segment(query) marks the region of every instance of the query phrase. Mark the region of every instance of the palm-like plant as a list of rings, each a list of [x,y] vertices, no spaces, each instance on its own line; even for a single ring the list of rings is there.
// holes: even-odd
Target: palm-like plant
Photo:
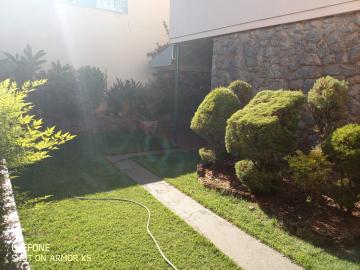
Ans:
[[[19,55],[17,52],[15,55],[5,52],[4,53],[7,62],[12,66],[12,70],[11,74],[14,80],[21,83],[30,80],[38,79],[37,78],[41,70],[41,66],[47,61],[42,58],[46,55],[44,50],[37,51],[34,55],[32,49],[28,44],[23,51],[23,55]]]
[[[37,106],[41,110],[42,114],[50,118],[52,117],[65,118],[79,118],[81,115],[81,105],[78,88],[77,86],[76,73],[75,69],[70,65],[62,65],[59,60],[56,62],[52,62],[51,67],[44,75],[48,80],[47,84],[31,95],[32,100]]]
[[[116,115],[120,113],[128,114],[137,115],[139,111],[143,106],[142,90],[143,88],[142,83],[131,79],[121,80],[123,79],[116,78],[113,85],[110,89],[106,91],[105,96],[108,105],[112,113]]]

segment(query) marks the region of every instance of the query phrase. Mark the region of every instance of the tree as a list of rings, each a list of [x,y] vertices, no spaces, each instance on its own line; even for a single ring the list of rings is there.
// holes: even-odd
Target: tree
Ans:
[[[27,101],[28,94],[33,91],[38,87],[46,83],[46,80],[32,81],[34,82],[27,81],[19,88],[16,82],[12,82],[8,79],[0,83],[0,158],[5,158],[9,169],[17,169],[30,164],[37,162],[50,156],[49,152],[56,149],[60,145],[76,137],[68,132],[64,133],[61,131],[55,132],[55,127],[49,127],[44,129],[42,119],[36,119],[30,112],[34,105]]]
[[[5,52],[4,53],[7,62],[10,66],[10,72],[14,80],[22,84],[24,82],[28,80],[32,80],[36,79],[41,70],[41,66],[47,61],[42,58],[46,55],[45,50],[41,50],[33,54],[32,48],[28,44],[23,51],[23,55],[15,54],[15,55]]]

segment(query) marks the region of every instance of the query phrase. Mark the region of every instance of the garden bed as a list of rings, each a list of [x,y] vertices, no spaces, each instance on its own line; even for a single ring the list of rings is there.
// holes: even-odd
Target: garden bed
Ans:
[[[281,210],[284,204],[266,205],[269,200],[266,196],[262,197],[251,196],[247,189],[240,189],[240,193],[233,195],[232,191],[226,190],[226,186],[233,187],[237,182],[233,181],[226,183],[225,180],[221,180],[224,176],[224,172],[216,174],[216,178],[223,185],[212,188],[205,187],[198,179],[196,172],[196,166],[200,161],[197,153],[193,152],[189,153],[173,153],[165,155],[154,155],[146,157],[135,158],[139,163],[151,171],[160,176],[167,178],[168,182],[206,207],[224,218],[248,233],[287,256],[306,269],[337,270],[349,269],[354,270],[360,269],[360,246],[357,242],[354,246],[350,242],[343,241],[343,246],[335,245],[333,240],[320,237],[315,233],[310,232],[307,236],[305,231],[301,232],[301,226],[296,234],[290,229],[286,228],[286,224],[282,224],[281,217],[276,216],[276,211],[282,211],[284,214],[287,211],[295,212],[289,207]],[[320,222],[321,228],[331,229],[326,222],[324,226]],[[275,194],[273,200],[281,200],[281,198],[274,198],[280,194]],[[313,208],[309,207],[310,213],[315,212]],[[339,215],[339,219],[346,218]],[[307,219],[306,214],[303,219]]]
[[[356,208],[351,215],[345,214],[332,199],[323,196],[320,205],[315,206],[306,202],[306,194],[300,190],[290,181],[285,179],[282,184],[279,191],[273,194],[265,195],[255,195],[250,193],[246,186],[242,185],[240,181],[236,177],[233,164],[229,164],[221,167],[198,165],[198,179],[205,187],[233,195],[257,204],[266,213],[276,218],[284,228],[292,234],[304,238],[308,238],[312,240],[316,237],[318,243],[329,245],[338,245],[344,248],[356,244],[360,239],[360,207]]]

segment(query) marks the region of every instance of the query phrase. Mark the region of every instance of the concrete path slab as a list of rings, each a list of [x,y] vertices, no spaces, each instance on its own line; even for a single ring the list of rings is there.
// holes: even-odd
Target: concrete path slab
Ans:
[[[302,268],[280,253],[267,246],[209,210],[198,203],[159,177],[153,174],[135,162],[127,159],[110,157],[109,159],[119,168],[130,177],[140,184],[151,194],[173,212],[180,217],[198,232],[207,238],[220,250],[242,268],[246,270],[300,270]]]

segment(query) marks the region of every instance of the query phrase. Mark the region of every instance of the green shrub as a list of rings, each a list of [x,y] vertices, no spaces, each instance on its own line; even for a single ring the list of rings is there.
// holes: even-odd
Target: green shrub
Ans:
[[[43,75],[48,79],[48,83],[30,95],[31,100],[38,108],[42,117],[46,119],[81,119],[82,115],[82,104],[76,76],[76,70],[70,65],[63,65],[58,61],[52,63],[50,69]]]
[[[267,193],[272,191],[276,189],[279,177],[276,173],[272,172],[266,172],[262,171],[256,167],[254,163],[250,160],[242,160],[235,163],[235,168],[236,174],[239,180],[250,189],[253,193]]]
[[[238,99],[233,92],[226,88],[216,88],[208,94],[199,106],[192,119],[191,124],[191,129],[196,133],[208,141],[209,145],[214,147],[219,148],[224,145],[224,137],[225,133],[226,121],[230,116],[240,108],[240,104]]]
[[[117,115],[120,113],[136,116],[143,111],[144,107],[143,87],[141,82],[130,79],[123,80],[118,78],[116,78],[113,85],[110,89],[106,91],[105,96],[109,109],[112,114]]]
[[[0,83],[0,159],[5,159],[9,169],[14,169],[37,162],[48,157],[50,151],[57,149],[57,146],[66,142],[74,138],[70,133],[55,132],[55,127],[43,129],[43,124],[41,119],[37,119],[32,115],[29,114],[33,106],[27,101],[28,95],[33,90],[46,82],[45,80],[31,82],[27,82],[19,89],[14,81],[12,84],[9,79]]]
[[[225,141],[227,151],[235,156],[251,160],[262,166],[272,167],[284,157],[294,151],[296,147],[296,134],[298,122],[298,109],[304,103],[305,99],[304,95],[299,91],[289,91],[281,90],[277,91],[269,90],[265,90],[257,94],[250,102],[247,106],[233,114],[227,122]]]
[[[85,66],[79,68],[76,72],[78,82],[79,94],[86,111],[86,113],[93,113],[99,105],[104,95],[105,87],[105,76],[103,72],[98,68],[89,66]]]
[[[354,189],[350,182],[348,178],[342,178],[338,180],[337,180],[333,186],[331,192],[331,196],[340,206],[349,210],[353,209],[356,202],[360,201],[360,192],[358,189]]]
[[[358,185],[360,185],[360,168],[359,170],[360,162],[360,124],[348,124],[334,131],[326,140],[324,144],[324,151],[329,155],[330,159],[334,161],[338,170],[341,171],[344,176],[349,177],[353,181],[357,182]]]
[[[244,81],[240,80],[236,80],[229,84],[228,89],[229,89],[234,92],[235,96],[236,94],[241,104],[241,107],[243,107],[251,100],[252,96],[252,88],[250,84]]]
[[[216,162],[216,154],[214,150],[207,148],[200,148],[198,152],[201,159],[203,161],[207,164],[212,164]]]
[[[324,154],[320,147],[315,147],[317,148],[312,149],[309,154],[304,154],[302,151],[298,150],[295,155],[287,157],[288,164],[292,172],[292,178],[295,183],[304,190],[310,192],[310,195],[318,194],[329,191],[329,187],[333,171],[333,165],[327,158]]]
[[[339,122],[343,120],[346,110],[346,106],[348,87],[346,81],[340,81],[330,76],[317,79],[313,87],[308,94],[308,101],[310,105],[312,111],[316,126],[320,134],[323,139],[325,138],[339,126]]]

